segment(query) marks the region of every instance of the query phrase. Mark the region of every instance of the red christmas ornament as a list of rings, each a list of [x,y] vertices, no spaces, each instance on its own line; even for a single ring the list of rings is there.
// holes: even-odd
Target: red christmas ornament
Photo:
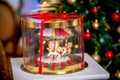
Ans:
[[[110,50],[108,50],[105,54],[106,57],[110,60],[112,60],[114,55],[112,51]]]
[[[91,38],[91,33],[90,32],[86,32],[84,33],[84,37],[86,40],[90,40]]]
[[[91,12],[96,13],[100,10],[96,7],[95,7],[91,9]]]
[[[112,19],[114,21],[119,22],[120,20],[120,13],[118,12],[114,13],[113,12]]]

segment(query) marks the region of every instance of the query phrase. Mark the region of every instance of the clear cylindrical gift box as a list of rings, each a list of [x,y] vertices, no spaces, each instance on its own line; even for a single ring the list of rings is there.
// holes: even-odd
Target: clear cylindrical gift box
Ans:
[[[83,29],[83,18],[82,16],[66,14],[67,13],[55,14],[43,13],[45,14],[36,14],[24,15],[21,20],[22,24],[21,23],[22,28],[22,32],[23,48],[23,58],[24,62],[21,68],[28,72],[32,73],[49,74],[64,74],[78,71],[84,69],[84,50]]]

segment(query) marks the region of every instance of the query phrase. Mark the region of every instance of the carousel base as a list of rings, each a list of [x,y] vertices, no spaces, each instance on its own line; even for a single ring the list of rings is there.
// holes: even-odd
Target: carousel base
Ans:
[[[80,65],[81,64],[77,64],[75,65],[70,66],[63,68],[65,69],[52,70],[48,69],[43,67],[42,70],[42,74],[65,74],[74,72],[79,71],[81,70]],[[22,64],[21,69],[29,73],[39,74],[38,73],[39,67],[27,66],[27,68],[25,68]]]
[[[80,64],[81,58],[80,56],[73,55],[69,55],[69,56],[72,60],[72,62],[73,60],[72,65],[66,66],[62,68],[53,69],[42,67],[42,73],[40,74],[66,74],[76,72],[82,70],[81,63]],[[35,67],[37,66],[34,66],[22,64],[21,67],[22,70],[26,72],[35,74],[39,74],[39,66]],[[85,61],[85,67],[89,66],[88,65]]]

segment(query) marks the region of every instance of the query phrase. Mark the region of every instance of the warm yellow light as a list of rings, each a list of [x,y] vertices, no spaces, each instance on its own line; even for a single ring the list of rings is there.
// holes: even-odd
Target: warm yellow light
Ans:
[[[118,39],[119,44],[120,43],[120,39]]]
[[[48,3],[45,1],[41,4],[44,5]]]
[[[74,46],[77,50],[79,48],[78,44],[77,44]]]
[[[62,71],[58,71],[57,74],[65,74],[67,72]]]
[[[95,20],[95,22],[93,24],[94,29],[98,29],[99,27],[99,25],[98,20]]]

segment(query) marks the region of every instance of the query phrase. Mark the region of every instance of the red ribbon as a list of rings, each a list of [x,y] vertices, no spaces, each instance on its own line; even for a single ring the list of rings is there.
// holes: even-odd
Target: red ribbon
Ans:
[[[40,55],[40,59],[39,72],[41,75],[42,71],[42,59],[43,47],[43,34],[44,26],[43,28],[44,24],[44,21],[42,21],[41,23],[40,32],[39,30],[40,36],[39,43],[40,47],[39,45]]]
[[[81,42],[81,46],[82,52],[81,50],[82,55],[81,68],[84,69],[84,64],[85,66],[84,61],[84,35],[83,37],[84,33],[84,24],[83,17],[80,17],[81,27],[82,27],[81,30],[82,28],[81,32],[82,36],[80,37],[82,38]]]
[[[81,16],[75,15],[68,15],[67,13],[55,14],[46,13],[42,14],[36,14],[24,15],[22,16],[28,17],[35,18],[33,19],[46,20],[44,21],[55,19],[67,20],[70,19],[79,18]]]

